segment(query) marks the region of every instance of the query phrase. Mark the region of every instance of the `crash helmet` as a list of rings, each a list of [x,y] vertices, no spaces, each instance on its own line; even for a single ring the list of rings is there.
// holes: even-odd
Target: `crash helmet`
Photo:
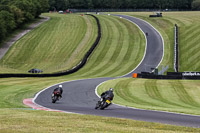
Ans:
[[[108,90],[113,92],[113,88],[111,88]]]
[[[62,88],[62,85],[59,85],[60,88]]]

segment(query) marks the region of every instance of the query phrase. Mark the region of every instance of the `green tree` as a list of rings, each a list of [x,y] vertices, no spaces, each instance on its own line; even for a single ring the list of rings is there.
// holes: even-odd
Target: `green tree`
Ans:
[[[26,22],[30,21],[37,17],[43,12],[47,11],[49,8],[49,1],[47,0],[0,0],[0,43],[8,34],[8,33],[12,32],[12,30],[18,27],[22,24]],[[63,1],[67,1],[69,0],[65,0]]]
[[[192,10],[200,10],[200,0],[194,0],[192,3]]]
[[[25,19],[23,20],[26,22],[27,22],[34,19],[34,15],[32,15],[36,12],[32,12],[33,10],[32,3],[28,3],[30,2],[27,0],[14,0],[12,3],[12,5],[14,5],[22,11]]]
[[[15,28],[16,26],[13,14],[7,11],[3,10],[1,11],[0,12],[0,22],[2,23],[1,27],[2,31],[1,30],[2,33],[0,34],[3,34],[5,36]]]
[[[126,8],[132,8],[131,0],[126,0],[122,1],[122,8],[128,9]]]
[[[3,18],[2,16],[1,18],[2,15],[0,11],[0,42],[4,39],[7,33],[6,28],[5,22]]]
[[[93,4],[95,9],[101,8],[101,0],[92,0]]]
[[[41,12],[39,13],[47,12],[49,10],[50,6],[49,5],[49,1],[47,0],[38,0],[38,1],[40,4],[41,8]]]
[[[24,21],[25,20],[22,10],[13,5],[10,7],[11,9],[15,19],[16,27],[19,27]]]
[[[50,5],[49,9],[50,11],[54,11],[55,9],[56,1],[54,0],[49,0],[49,7]]]
[[[87,7],[85,8],[92,9],[94,8],[93,1],[91,0],[86,0],[85,2],[87,3]]]
[[[54,6],[57,11],[61,10],[65,10],[69,8],[70,6],[70,1],[68,0],[55,0],[55,6]]]
[[[126,3],[130,3],[130,6],[127,7],[136,9],[137,7],[137,1],[133,0],[135,1],[131,0],[126,0],[127,2]],[[127,5],[128,4],[126,4],[126,5]]]

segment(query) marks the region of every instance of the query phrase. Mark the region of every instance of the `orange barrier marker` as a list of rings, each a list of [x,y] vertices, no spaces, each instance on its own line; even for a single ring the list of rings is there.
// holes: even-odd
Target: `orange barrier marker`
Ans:
[[[137,73],[133,73],[133,78],[137,78]]]

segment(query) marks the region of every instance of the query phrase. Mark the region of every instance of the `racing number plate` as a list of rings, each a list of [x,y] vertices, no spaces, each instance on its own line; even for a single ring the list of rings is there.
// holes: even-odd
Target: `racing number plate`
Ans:
[[[105,101],[109,104],[112,103],[108,100]]]

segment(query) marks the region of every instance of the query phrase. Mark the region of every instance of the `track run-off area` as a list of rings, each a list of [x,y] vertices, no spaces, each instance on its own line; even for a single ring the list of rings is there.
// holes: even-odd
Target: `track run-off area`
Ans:
[[[146,41],[146,47],[144,56],[142,60],[137,67],[127,74],[119,77],[111,77],[90,79],[86,79],[70,81],[62,83],[64,91],[63,94],[63,98],[55,104],[51,103],[51,94],[53,90],[57,85],[52,86],[43,90],[36,94],[36,95],[32,101],[36,106],[35,108],[50,110],[54,110],[58,111],[75,113],[82,114],[98,115],[99,116],[114,117],[131,119],[151,122],[155,122],[176,125],[192,127],[199,127],[200,120],[200,116],[189,115],[174,113],[167,112],[136,109],[122,106],[114,104],[108,108],[104,110],[94,110],[95,105],[99,99],[97,92],[97,87],[104,82],[110,80],[118,78],[127,77],[132,77],[132,73],[138,73],[144,71],[150,72],[151,68],[155,68],[159,65],[162,60],[164,51],[164,42],[159,32],[152,26],[148,23],[140,19],[128,16],[122,15],[115,15],[136,24],[141,30],[144,34]]]

